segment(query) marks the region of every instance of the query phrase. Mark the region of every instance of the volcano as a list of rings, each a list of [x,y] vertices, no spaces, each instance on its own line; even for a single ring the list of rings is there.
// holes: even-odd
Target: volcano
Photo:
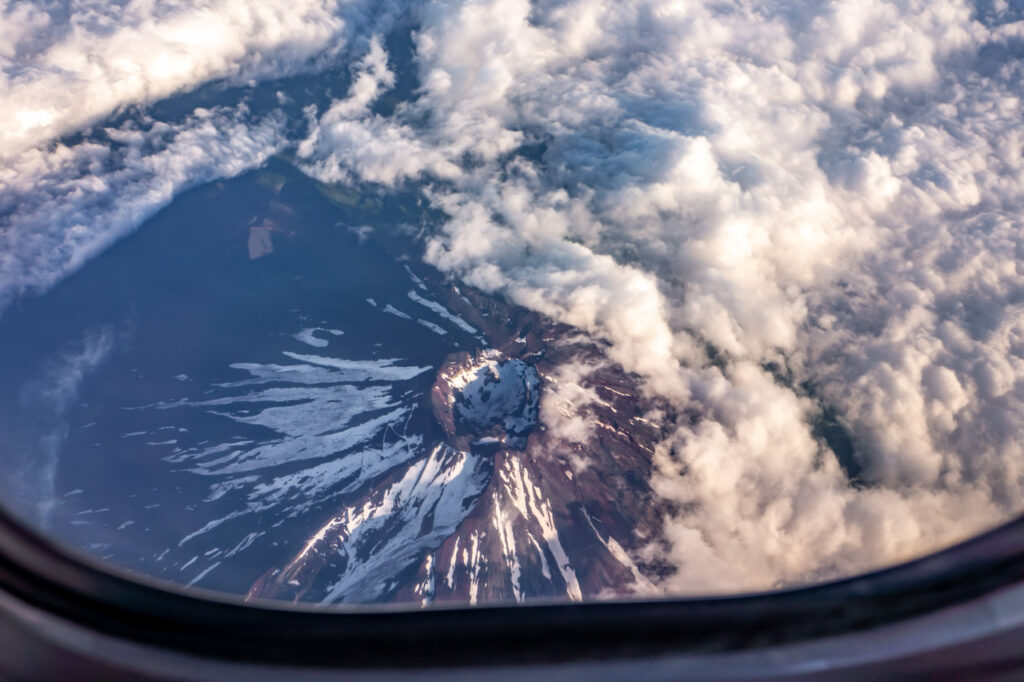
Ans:
[[[412,194],[382,200],[371,192],[323,186],[277,160],[261,170],[185,193],[133,235],[107,250],[52,290],[23,302],[0,320],[0,412],[0,435],[12,454],[3,492],[60,541],[141,574],[251,597],[334,603],[518,602],[533,599],[580,599],[644,593],[658,569],[637,559],[659,539],[662,510],[648,484],[658,431],[650,414],[667,408],[644,396],[637,378],[607,359],[600,341],[483,291],[464,286],[421,262],[421,227],[429,219]]]

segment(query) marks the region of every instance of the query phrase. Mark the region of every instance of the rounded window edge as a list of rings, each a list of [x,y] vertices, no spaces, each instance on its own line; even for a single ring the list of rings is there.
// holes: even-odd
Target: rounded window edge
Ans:
[[[98,633],[182,653],[255,664],[372,669],[429,666],[522,665],[590,660],[597,661],[692,653],[708,654],[738,652],[788,645],[885,626],[968,602],[1024,580],[1024,516],[931,555],[877,571],[826,583],[772,592],[728,596],[470,606],[435,605],[412,609],[395,605],[318,606],[239,598],[134,575],[54,544],[0,511],[0,591],[56,617]]]

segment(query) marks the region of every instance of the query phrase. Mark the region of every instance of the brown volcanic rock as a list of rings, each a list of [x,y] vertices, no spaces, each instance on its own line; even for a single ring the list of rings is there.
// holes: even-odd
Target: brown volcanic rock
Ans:
[[[449,438],[455,437],[456,433],[454,407],[456,396],[456,391],[448,379],[448,377],[464,371],[473,365],[474,357],[465,350],[449,355],[439,369],[434,383],[431,389],[430,400],[434,415]]]

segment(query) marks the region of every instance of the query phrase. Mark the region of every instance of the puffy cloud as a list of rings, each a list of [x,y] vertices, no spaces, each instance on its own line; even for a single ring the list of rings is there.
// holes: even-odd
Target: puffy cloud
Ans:
[[[180,125],[173,126],[153,120],[129,121],[120,127],[105,130],[105,141],[86,140],[72,146],[59,144],[49,149],[33,148],[7,161],[0,171],[0,311],[25,292],[44,290],[122,237],[169,202],[178,193],[200,183],[234,175],[259,164],[284,144],[283,121],[275,116],[253,122],[245,105],[237,109],[197,110]]]
[[[371,10],[368,3],[355,1],[297,0],[252,3],[236,0],[205,0],[198,2],[131,0],[115,3],[88,1],[38,3],[14,0],[0,2],[0,97],[5,103],[0,115],[0,158],[7,158],[41,142],[86,126],[124,105],[151,102],[215,79],[228,78],[238,82],[286,75],[304,69],[315,69],[339,55],[353,29],[363,24]]]
[[[588,418],[588,409],[591,405],[604,403],[593,387],[586,385],[586,378],[594,372],[594,367],[578,362],[558,366],[552,376],[544,376],[545,388],[542,394],[539,407],[539,419],[547,428],[555,430],[561,439],[569,443],[584,444],[588,442],[593,434],[596,426],[593,420]]]

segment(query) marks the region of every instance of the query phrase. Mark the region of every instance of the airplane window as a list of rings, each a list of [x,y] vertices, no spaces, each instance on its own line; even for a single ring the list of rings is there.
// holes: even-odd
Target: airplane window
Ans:
[[[87,564],[217,601],[364,609],[656,601],[667,598],[784,593],[897,566],[969,540],[1019,517],[1024,499],[1024,131],[1020,6],[1004,2],[883,3],[473,2],[268,1],[259,7],[218,0],[202,4],[14,5],[0,9],[0,94],[0,502],[12,518]]]

